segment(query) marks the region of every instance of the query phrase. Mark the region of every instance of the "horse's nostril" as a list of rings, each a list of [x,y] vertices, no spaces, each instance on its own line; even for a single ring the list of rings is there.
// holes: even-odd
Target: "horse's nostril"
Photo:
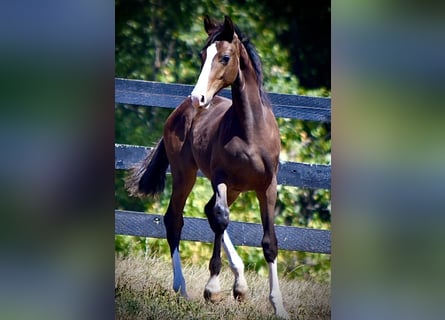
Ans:
[[[202,94],[201,99],[201,103],[204,103],[205,102],[205,98]]]

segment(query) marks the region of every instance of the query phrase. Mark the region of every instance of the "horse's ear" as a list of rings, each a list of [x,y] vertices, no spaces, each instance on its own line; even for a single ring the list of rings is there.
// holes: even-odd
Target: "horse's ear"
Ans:
[[[223,29],[222,35],[222,39],[228,41],[228,42],[232,42],[234,35],[234,26],[232,21],[229,16],[225,16],[224,24]]]
[[[204,18],[204,26],[206,33],[210,36],[213,32],[217,26],[216,25],[214,21],[207,15],[205,15]]]

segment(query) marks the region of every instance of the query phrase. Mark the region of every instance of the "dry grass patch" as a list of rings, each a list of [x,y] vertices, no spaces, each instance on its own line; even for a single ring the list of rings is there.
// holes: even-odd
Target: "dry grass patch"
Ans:
[[[229,268],[222,268],[220,279],[224,298],[219,304],[205,303],[203,296],[204,286],[209,277],[209,273],[206,267],[190,265],[184,266],[184,274],[190,299],[186,300],[174,293],[171,288],[172,280],[172,269],[170,264],[157,257],[132,257],[123,258],[116,257],[115,264],[115,305],[116,319],[234,319],[276,319],[273,315],[273,309],[268,300],[268,292],[269,288],[268,279],[251,272],[246,272],[246,277],[250,290],[250,298],[244,303],[237,303],[232,297],[233,276]],[[330,319],[330,288],[328,284],[322,284],[306,281],[280,279],[281,287],[285,306],[292,319]]]

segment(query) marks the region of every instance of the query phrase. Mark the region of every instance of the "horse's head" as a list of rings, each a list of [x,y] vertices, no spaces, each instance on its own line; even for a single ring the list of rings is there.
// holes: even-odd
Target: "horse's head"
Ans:
[[[200,75],[194,89],[191,94],[192,105],[197,108],[208,108],[213,98],[221,89],[230,85],[234,82],[238,74],[239,66],[239,48],[240,42],[235,31],[234,26],[230,18],[226,16],[223,24],[218,24],[212,21],[207,15],[204,19],[204,26],[206,31],[209,36],[206,45],[200,54],[202,61],[202,67]]]

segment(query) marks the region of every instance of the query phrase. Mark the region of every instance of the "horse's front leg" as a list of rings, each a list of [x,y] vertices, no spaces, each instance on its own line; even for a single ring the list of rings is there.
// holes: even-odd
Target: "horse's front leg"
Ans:
[[[227,186],[223,183],[216,185],[214,195],[204,208],[211,228],[215,234],[213,252],[209,265],[210,277],[205,287],[204,293],[204,297],[207,301],[216,302],[221,301],[221,294],[220,296],[221,289],[219,281],[219,276],[221,268],[221,247],[223,235],[229,223],[229,211],[227,203]]]
[[[270,293],[269,298],[277,316],[288,320],[289,316],[284,307],[283,301],[278,279],[277,265],[278,245],[275,231],[274,220],[274,213],[276,198],[277,197],[276,176],[267,189],[263,192],[257,192],[257,196],[259,201],[262,221],[264,233],[262,241],[262,245],[264,256],[268,264],[269,270],[269,275]]]

